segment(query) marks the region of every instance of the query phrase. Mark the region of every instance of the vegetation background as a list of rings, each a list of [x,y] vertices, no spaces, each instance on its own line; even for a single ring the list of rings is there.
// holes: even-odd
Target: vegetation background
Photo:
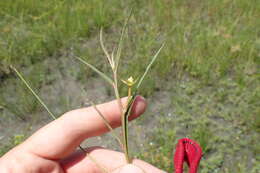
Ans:
[[[173,171],[172,159],[174,146],[180,138],[189,137],[198,141],[203,149],[204,155],[201,161],[200,172],[205,173],[221,172],[254,173],[260,172],[260,108],[259,66],[260,62],[260,1],[256,0],[128,0],[121,1],[111,0],[1,0],[0,6],[0,156],[4,154],[7,150],[23,141],[26,137],[45,124],[51,121],[48,115],[17,77],[9,68],[10,64],[16,66],[55,114],[59,115],[69,110],[88,105],[88,100],[92,100],[98,103],[112,99],[112,90],[97,75],[74,59],[73,55],[79,56],[109,74],[109,69],[99,44],[99,30],[103,26],[106,45],[111,52],[118,41],[123,22],[133,6],[133,14],[129,22],[123,53],[123,61],[120,67],[120,77],[124,79],[131,75],[136,78],[142,74],[151,57],[165,40],[166,44],[141,90],[141,94],[148,98],[149,107],[146,113],[130,126],[132,151],[137,156],[169,172]],[[104,135],[105,140],[98,138],[93,141],[93,145],[100,144],[110,147],[114,147],[113,140],[110,136]],[[126,91],[122,85],[120,89],[123,95]]]

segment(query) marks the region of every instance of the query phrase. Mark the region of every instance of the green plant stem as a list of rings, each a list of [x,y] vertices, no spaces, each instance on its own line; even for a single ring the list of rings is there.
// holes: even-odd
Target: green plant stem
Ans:
[[[129,156],[129,150],[128,146],[127,133],[126,129],[127,127],[127,117],[125,116],[125,112],[126,112],[122,104],[118,89],[118,86],[117,73],[115,70],[113,74],[114,78],[114,84],[113,86],[114,90],[117,100],[121,116],[122,131],[123,137],[123,149],[125,154],[125,158],[127,162],[127,163],[131,163],[131,160]]]

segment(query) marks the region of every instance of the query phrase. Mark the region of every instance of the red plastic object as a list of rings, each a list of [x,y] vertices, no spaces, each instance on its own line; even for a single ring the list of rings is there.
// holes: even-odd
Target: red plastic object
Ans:
[[[178,141],[178,142],[174,156],[174,161],[175,173],[183,173],[183,165],[186,161],[189,167],[189,173],[197,173],[197,171],[201,157],[202,157],[202,150],[198,143],[188,138],[183,138]]]

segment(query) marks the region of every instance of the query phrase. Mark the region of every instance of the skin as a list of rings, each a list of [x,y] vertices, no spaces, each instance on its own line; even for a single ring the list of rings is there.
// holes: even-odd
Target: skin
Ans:
[[[109,131],[93,107],[89,107],[70,111],[66,113],[59,118],[40,129],[24,142],[11,150],[2,157],[0,159],[0,172],[3,173],[105,173],[101,169],[101,167],[106,169],[110,173],[144,173],[163,173],[163,171],[143,161],[136,159],[134,159],[132,164],[126,164],[125,157],[122,153],[98,147],[87,148],[86,153],[77,149],[81,142],[88,138],[100,135]],[[120,111],[116,101],[112,101],[96,106],[98,108],[109,122],[113,128],[115,128],[121,125]],[[135,100],[129,120],[133,120],[139,116],[145,111],[146,105],[145,99],[138,95]],[[126,104],[126,98],[123,98],[121,103]]]

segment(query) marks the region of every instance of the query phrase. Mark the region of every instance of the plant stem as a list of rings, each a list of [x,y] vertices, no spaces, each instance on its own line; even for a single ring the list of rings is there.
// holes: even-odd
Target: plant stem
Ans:
[[[114,81],[114,85],[113,86],[114,90],[117,100],[119,107],[121,118],[122,129],[123,139],[123,149],[125,154],[125,158],[127,163],[131,163],[131,160],[129,156],[128,142],[127,137],[127,117],[125,115],[127,108],[126,106],[126,109],[125,109],[122,104],[118,89],[118,87],[117,72],[115,69],[113,72]]]

